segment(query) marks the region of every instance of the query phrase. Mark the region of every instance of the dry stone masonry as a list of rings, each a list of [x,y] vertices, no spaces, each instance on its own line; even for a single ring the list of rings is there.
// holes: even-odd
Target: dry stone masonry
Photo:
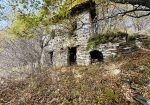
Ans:
[[[55,35],[57,33],[57,35],[49,41],[49,45],[45,50],[47,51],[49,55],[49,61],[51,65],[58,67],[62,66],[66,66],[75,64],[80,65],[88,65],[94,62],[105,62],[109,61],[110,57],[114,57],[120,52],[133,49],[132,48],[132,46],[121,44],[126,42],[125,38],[115,43],[111,43],[111,42],[99,45],[94,49],[87,50],[87,44],[90,37],[96,35],[98,29],[99,28],[95,27],[95,23],[93,23],[93,19],[95,19],[96,15],[96,9],[94,8],[95,4],[88,1],[86,1],[86,2],[72,8],[72,10],[70,10],[70,14],[71,14],[73,19],[76,20],[75,23],[75,28],[73,31],[74,35],[70,38],[68,34],[68,33],[63,32],[66,29],[61,28],[62,32],[58,32],[56,30],[62,26],[60,23],[51,27],[52,30],[55,30]],[[93,7],[92,8],[92,10],[91,10],[89,6]],[[138,46],[142,46],[140,45],[138,44]]]

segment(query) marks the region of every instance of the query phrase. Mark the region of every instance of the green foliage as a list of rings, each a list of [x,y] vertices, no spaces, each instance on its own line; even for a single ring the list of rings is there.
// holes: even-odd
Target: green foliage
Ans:
[[[120,95],[117,93],[115,93],[112,89],[108,87],[104,87],[103,92],[106,97],[110,100],[118,102],[119,100]]]
[[[101,96],[96,97],[98,98],[98,105],[101,105],[102,104],[102,100]]]
[[[129,34],[121,32],[107,32],[107,33],[96,35],[91,37],[88,41],[88,43],[87,50],[92,49],[94,49],[97,45],[106,43],[111,42],[116,38],[120,38],[125,37]]]
[[[32,28],[32,23],[34,27],[36,25],[33,23],[41,23],[46,26],[48,25],[55,24],[59,22],[63,21],[64,18],[70,18],[70,16],[68,14],[69,10],[75,6],[84,2],[86,2],[86,0],[52,0],[37,0],[33,1],[27,0],[19,0],[21,1],[15,0],[11,0],[10,2],[10,6],[16,11],[20,11],[22,15],[23,13],[23,18],[19,19],[18,17],[14,19],[14,21],[11,27],[12,27],[13,32],[19,35],[20,36],[27,36],[25,35],[20,35],[27,33],[23,30],[27,30],[26,31],[30,28]],[[36,20],[34,16],[31,17],[31,13],[33,15],[37,14],[41,14],[40,15],[42,19],[39,21]],[[101,2],[105,2],[108,0],[91,0],[97,3]],[[22,27],[19,27],[19,23],[20,25]],[[24,27],[29,27],[28,29]],[[27,16],[24,16],[25,15]]]
[[[33,37],[33,33],[34,29],[33,27],[38,26],[39,23],[41,19],[41,17],[39,16],[34,15],[30,14],[19,14],[14,20],[12,26],[10,27],[10,31],[15,35],[17,36],[15,37],[29,37],[27,38]]]
[[[34,36],[32,32],[34,29],[32,28],[38,24],[42,23],[42,25],[47,26],[52,24],[56,24],[63,21],[65,19],[69,19],[70,17],[71,16],[67,13],[71,10],[70,9],[77,5],[87,1],[89,0],[30,0],[32,1],[28,0],[10,0],[10,4],[8,3],[15,11],[20,11],[21,13],[21,17],[18,17],[14,18],[13,23],[11,27],[11,31],[18,37],[32,37]],[[100,1],[101,2],[105,3],[108,1],[106,0],[90,0],[96,2],[98,5]],[[72,28],[68,33],[69,33],[69,37],[73,36],[74,32],[73,34]],[[35,16],[38,14],[39,14],[41,19],[39,19]],[[33,16],[30,15],[32,14]],[[70,26],[69,27],[70,29]]]

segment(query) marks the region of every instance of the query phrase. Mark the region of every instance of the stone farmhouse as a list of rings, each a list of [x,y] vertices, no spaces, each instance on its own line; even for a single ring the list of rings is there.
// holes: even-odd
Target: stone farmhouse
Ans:
[[[73,64],[80,65],[88,65],[94,62],[106,62],[112,57],[116,56],[118,53],[118,48],[120,44],[120,42],[124,42],[125,40],[125,38],[117,42],[113,43],[110,42],[108,43],[98,45],[97,47],[93,49],[87,50],[87,46],[89,38],[95,35],[96,35],[98,28],[99,28],[97,24],[95,24],[96,19],[98,16],[97,9],[96,11],[95,3],[90,0],[84,0],[86,1],[82,3],[75,6],[71,9],[69,13],[73,18],[73,23],[72,21],[73,29],[73,34],[71,38],[67,37],[69,36],[67,32],[66,34],[64,31],[65,30],[64,28],[60,28],[62,24],[60,24],[60,23],[51,27],[52,29],[52,34],[55,34],[51,39],[49,42],[49,46],[47,46],[45,51],[50,55],[46,56],[49,60],[51,65],[58,67],[62,66],[75,65]],[[60,30],[62,31],[58,31],[58,29]]]

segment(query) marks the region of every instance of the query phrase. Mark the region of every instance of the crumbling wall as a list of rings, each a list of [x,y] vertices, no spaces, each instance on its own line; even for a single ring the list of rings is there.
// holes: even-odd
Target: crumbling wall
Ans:
[[[90,52],[93,50],[97,50],[101,52],[103,57],[103,61],[105,62],[109,61],[111,57],[115,57],[119,52],[118,51],[119,48],[127,49],[128,47],[129,46],[121,47],[122,46],[120,43],[126,42],[126,38],[120,39],[122,40],[116,41],[117,40],[116,38],[115,42],[111,42],[103,44],[98,45],[95,49],[89,50],[87,50],[87,46],[89,38],[93,35],[93,25],[91,19],[90,11],[85,11],[83,12],[75,15],[74,18],[76,21],[77,22],[77,26],[75,30],[74,29],[74,34],[72,37],[68,37],[68,33],[60,33],[60,35],[58,35],[51,40],[50,39],[49,46],[45,49],[50,52],[53,51],[53,65],[58,67],[63,66],[65,66],[69,64],[68,57],[69,52],[68,49],[74,47],[78,48],[77,49],[76,54],[76,64],[79,65],[88,65],[91,63],[91,59]]]
[[[61,35],[54,37],[55,38],[49,41],[49,47],[48,45],[46,49],[48,53],[49,52],[53,52],[53,66],[58,66],[56,67],[65,66],[67,65],[68,54],[67,56],[68,53],[67,50],[67,41],[66,43],[67,39],[66,35],[62,35],[64,34]]]
[[[118,52],[117,51],[119,44],[120,43],[105,43],[107,44],[102,44],[98,45],[95,49],[92,49],[88,51],[90,53],[92,51],[97,50],[101,52],[103,56],[103,60],[104,62],[108,62],[111,57],[115,57],[116,56]]]

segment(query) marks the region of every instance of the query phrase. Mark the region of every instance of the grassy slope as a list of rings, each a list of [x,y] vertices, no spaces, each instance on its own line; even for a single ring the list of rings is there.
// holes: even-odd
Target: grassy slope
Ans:
[[[150,88],[147,86],[149,81],[150,75],[150,51],[139,51],[129,55],[119,57],[119,58],[115,59],[111,62],[106,64],[93,65],[87,66],[76,66],[51,69],[42,71],[34,74],[30,76],[26,80],[18,81],[5,80],[6,84],[0,85],[0,104],[23,105],[80,105],[128,105],[128,103],[132,103],[129,105],[138,105],[132,98],[135,94],[139,93],[143,94],[145,98],[150,99]],[[119,69],[122,71],[118,74],[114,74],[113,70]],[[130,84],[124,82],[129,80],[133,82]]]

